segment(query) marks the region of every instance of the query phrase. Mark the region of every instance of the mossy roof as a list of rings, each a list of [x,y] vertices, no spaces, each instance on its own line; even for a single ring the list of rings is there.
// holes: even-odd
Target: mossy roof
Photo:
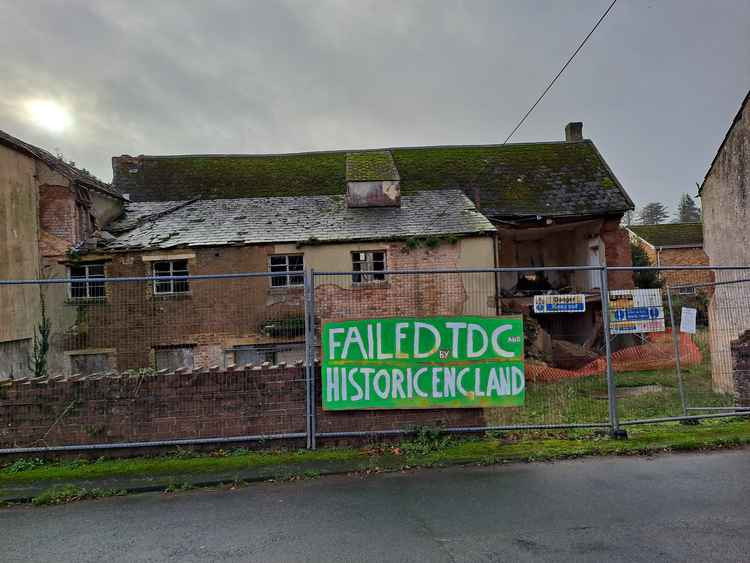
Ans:
[[[419,190],[462,189],[487,216],[508,217],[532,215],[565,216],[616,214],[633,208],[632,201],[590,140],[574,142],[556,142],[466,146],[407,147],[353,152],[383,164],[385,154],[390,154],[396,167],[404,196]],[[114,159],[116,184],[135,201],[185,200],[200,196],[207,199],[284,196],[337,195],[345,193],[347,175],[347,157],[353,150],[274,155],[141,156],[137,169],[118,171],[118,158]],[[123,160],[122,168],[132,167],[131,160]]]
[[[672,246],[683,247],[687,246],[696,247],[701,247],[703,243],[703,232],[701,223],[670,223],[666,224],[631,225],[627,228],[633,233],[654,247],[668,247]]]
[[[396,181],[400,179],[399,174],[390,151],[384,150],[373,150],[347,153],[346,160],[346,180],[353,182],[375,181],[380,180]]]

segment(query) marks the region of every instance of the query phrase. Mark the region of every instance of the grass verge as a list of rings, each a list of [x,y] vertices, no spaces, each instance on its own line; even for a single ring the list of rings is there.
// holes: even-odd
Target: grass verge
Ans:
[[[218,451],[202,455],[179,451],[167,456],[152,458],[77,460],[65,462],[45,462],[41,460],[20,460],[0,470],[0,488],[10,489],[14,485],[50,483],[50,487],[32,500],[35,505],[58,504],[77,500],[106,497],[126,493],[116,484],[117,478],[147,477],[157,483],[161,475],[165,492],[177,492],[192,489],[195,482],[210,482],[218,476],[233,472],[239,476],[243,471],[264,468],[263,479],[286,479],[315,478],[326,473],[391,471],[411,468],[445,466],[461,464],[486,464],[563,459],[594,455],[632,455],[674,451],[691,451],[750,445],[750,420],[721,419],[704,422],[697,426],[673,424],[630,427],[628,440],[611,439],[606,434],[591,432],[511,432],[491,434],[465,439],[449,436],[434,430],[424,429],[411,438],[394,445],[380,445],[362,449],[334,448],[311,451],[250,452],[245,450]],[[94,481],[107,478],[109,484],[115,482],[115,488],[80,486],[80,481]],[[237,482],[244,482],[245,477],[236,477]]]

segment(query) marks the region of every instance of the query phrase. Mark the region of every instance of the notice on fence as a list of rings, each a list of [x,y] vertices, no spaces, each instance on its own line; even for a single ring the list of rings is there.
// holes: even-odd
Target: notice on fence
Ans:
[[[461,408],[522,406],[525,398],[525,373],[523,359],[523,317],[503,317],[456,316],[458,317],[388,318],[323,323],[321,339],[322,349],[322,386],[323,408],[327,410]]]
[[[633,289],[631,290],[614,290],[609,292],[610,320],[610,333],[615,334],[623,334],[657,332],[663,332],[665,328],[665,321],[661,293],[659,289]]]
[[[696,333],[696,327],[697,309],[688,307],[682,307],[681,312],[680,332],[685,333],[689,333],[693,334]]]
[[[534,295],[534,312],[539,314],[550,313],[574,313],[585,312],[585,308],[586,302],[584,294],[551,294],[547,295]]]

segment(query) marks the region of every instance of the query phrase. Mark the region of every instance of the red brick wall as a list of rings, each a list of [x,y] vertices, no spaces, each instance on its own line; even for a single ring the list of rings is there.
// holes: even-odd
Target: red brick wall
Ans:
[[[629,237],[625,229],[620,228],[620,218],[612,218],[606,220],[602,226],[601,237],[605,247],[605,257],[607,266],[619,266],[623,267],[632,266],[632,260]],[[634,284],[632,271],[624,271],[608,272],[608,284],[610,288],[625,289],[630,289],[634,288]]]
[[[231,371],[178,373],[141,377],[93,377],[80,379],[9,382],[0,387],[0,447],[22,447],[221,437],[304,432],[306,427],[305,408],[305,369],[301,366]],[[320,432],[367,431],[409,428],[416,425],[484,426],[482,409],[413,410],[326,412],[320,409],[320,385],[318,385],[318,428]]]
[[[40,225],[42,230],[46,231],[71,243],[79,241],[80,228],[74,193],[67,186],[45,185],[40,187],[39,214]]]
[[[223,349],[231,341],[242,340],[244,345],[302,340],[302,337],[273,338],[263,334],[262,327],[269,321],[290,318],[301,318],[304,313],[303,292],[301,288],[271,289],[269,277],[242,278],[213,280],[191,280],[189,294],[168,296],[154,296],[152,283],[144,281],[107,283],[107,299],[105,303],[83,303],[67,305],[78,309],[78,321],[69,329],[65,348],[69,350],[116,349],[117,365],[112,367],[121,370],[151,366],[153,362],[152,348],[156,346],[195,345],[194,358],[196,367],[223,366]],[[195,259],[188,260],[189,275],[222,274],[268,271],[267,260],[274,246],[259,246],[204,248],[195,250]],[[124,255],[115,255],[106,266],[107,277],[134,277],[151,275],[151,262],[144,262],[140,254],[132,253]]]
[[[270,321],[304,317],[303,288],[271,289],[269,277],[190,281],[190,295],[154,296],[149,281],[107,283],[107,302],[68,304],[77,309],[77,321],[66,329],[65,351],[113,350],[117,360],[112,369],[123,370],[153,366],[153,347],[172,345],[194,345],[194,367],[224,366],[223,350],[233,345],[267,344],[304,341],[303,334],[275,337],[262,333],[262,327]],[[462,274],[390,275],[387,283],[351,288],[351,276],[334,276],[318,278],[316,292],[317,315],[322,319],[423,315],[458,314],[464,312],[467,303],[491,312],[489,302],[494,294],[493,274],[471,275],[472,294],[468,296]],[[273,253],[274,245],[195,249],[195,259],[188,260],[190,275],[266,272],[268,268],[268,256]],[[444,243],[433,249],[418,248],[406,251],[402,242],[383,243],[386,250],[389,269],[457,268],[460,248],[459,244]],[[106,277],[134,277],[151,275],[150,262],[144,262],[140,253],[113,255],[106,266]]]
[[[708,258],[702,248],[685,248],[681,249],[665,249],[659,252],[659,261],[662,266],[690,265],[701,266],[708,266]],[[678,270],[674,271],[664,271],[662,275],[669,286],[690,284],[693,283],[712,283],[714,280],[713,272],[709,270]]]
[[[398,316],[454,315],[463,313],[467,297],[467,292],[461,274],[427,274],[421,275],[406,274],[389,276],[385,282],[376,282],[351,288],[351,276],[324,276],[316,279],[316,310],[320,319],[337,319]],[[433,249],[419,248],[407,251],[403,243],[396,242],[382,245],[387,250],[388,270],[417,269],[448,269],[457,268],[460,248],[458,244],[442,244]],[[473,280],[484,281],[480,290],[486,293],[485,302],[494,295],[494,284],[491,274],[480,280],[478,275],[473,275]]]

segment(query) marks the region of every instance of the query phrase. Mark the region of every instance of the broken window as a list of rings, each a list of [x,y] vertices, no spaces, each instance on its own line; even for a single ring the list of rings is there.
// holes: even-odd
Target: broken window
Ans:
[[[104,277],[105,279],[104,262],[78,264],[69,266],[69,277],[72,281],[70,285],[70,293],[69,295],[71,299],[100,299],[106,297]]]
[[[75,374],[88,375],[95,373],[103,373],[111,370],[110,356],[105,353],[84,353],[82,354],[75,354],[70,356],[71,368],[71,373]]]
[[[356,251],[352,253],[352,268],[354,272],[364,272],[353,274],[352,279],[353,283],[361,283],[385,280],[385,274],[381,272],[386,270],[386,251]]]
[[[185,346],[178,345],[174,346],[166,346],[155,349],[155,366],[157,370],[166,369],[172,371],[181,368],[186,368],[191,369],[194,367],[193,350],[193,346]]]
[[[185,276],[189,275],[187,260],[162,261],[154,262],[152,266],[153,270],[153,277],[160,277]],[[154,293],[158,295],[169,294],[185,293],[189,292],[189,280],[180,280],[168,279],[166,280],[154,280]]]
[[[259,365],[266,362],[276,365],[280,362],[292,363],[298,360],[304,360],[305,348],[304,343],[288,343],[290,344],[268,345],[258,345],[238,346],[226,352],[225,357],[225,361],[227,365],[233,363],[238,366],[244,366],[250,364],[255,365]]]
[[[274,255],[269,257],[269,268],[271,273],[289,273],[286,275],[275,275],[271,277],[271,287],[278,287],[303,286],[304,278],[303,272],[304,266],[303,255],[299,254],[293,255]]]

